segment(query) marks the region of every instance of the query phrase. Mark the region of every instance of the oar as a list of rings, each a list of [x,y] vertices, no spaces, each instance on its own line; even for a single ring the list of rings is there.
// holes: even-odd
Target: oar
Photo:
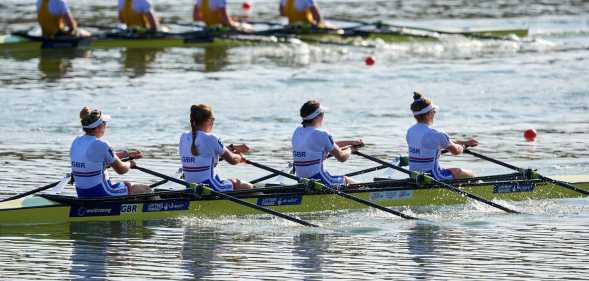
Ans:
[[[401,25],[385,23],[381,21],[373,22],[369,22],[356,20],[352,20],[336,19],[342,21],[346,21],[360,24],[364,24],[366,26],[372,25],[377,27],[377,28],[381,26],[390,27],[398,29],[403,29],[420,31],[440,34],[453,35],[461,35],[469,37],[484,39],[492,39],[509,40],[510,38],[498,36],[477,34],[472,32],[448,31],[441,30],[437,29],[413,26]]]
[[[347,176],[353,176],[379,170],[387,167],[385,166],[377,166],[379,167],[375,167],[367,169],[366,169],[348,174],[344,175]],[[255,184],[278,176],[280,175],[276,173],[272,173],[270,174],[262,177],[249,181],[251,184]],[[290,174],[294,173],[294,168],[293,164],[289,162],[289,167],[292,167],[289,172]],[[362,144],[360,145],[352,145],[356,148],[359,148],[365,146]],[[334,155],[330,154],[327,157],[327,159],[331,158]]]
[[[431,181],[448,189],[462,195],[478,201],[494,207],[502,210],[509,213],[520,213],[516,211],[503,206],[470,193],[467,192],[454,186],[437,180],[432,177],[428,177]],[[387,162],[372,156],[370,156],[356,150],[354,153],[367,159],[394,169],[407,174],[411,176],[413,172],[393,164]]]
[[[252,20],[244,20],[246,21],[241,21],[241,22],[253,25],[260,25],[277,26],[283,26],[283,24],[279,22],[264,21]]]
[[[249,181],[251,184],[255,184],[263,181],[277,177],[280,174],[272,173],[270,174],[265,176]],[[294,171],[294,166],[290,162],[288,163],[289,173],[291,173],[291,175]]]
[[[505,167],[519,172],[524,173],[532,170],[521,168],[487,156],[478,153],[470,150],[464,150],[464,153],[470,154],[478,158],[489,161],[491,162]],[[537,177],[542,180],[550,183],[555,184],[573,191],[580,193],[584,195],[589,195],[588,191],[581,189],[571,184],[541,175],[534,172]]]
[[[373,167],[345,174],[345,176],[349,176],[350,177],[364,174],[388,168],[388,166],[382,165],[374,167]],[[273,173],[268,175],[249,181],[251,184],[255,184],[278,176],[280,175]]]
[[[65,176],[64,179],[35,189],[30,191],[19,194],[0,200],[0,202],[3,202],[21,198],[24,197],[52,188],[55,186],[56,186],[65,180],[67,180],[67,178]]]
[[[401,217],[405,219],[417,219],[416,217],[410,216],[375,203],[363,199],[324,185],[318,182],[316,182],[321,188],[337,195],[357,202],[380,210]],[[267,166],[259,163],[254,162],[250,160],[246,160],[246,163],[251,165],[268,171],[277,174],[279,174],[283,176],[294,180],[299,181],[304,180],[298,177],[276,169]]]
[[[201,186],[212,194],[239,204],[243,206],[249,207],[266,213],[286,219],[300,224],[306,226],[315,227],[319,227],[316,225],[286,214],[281,213],[261,206],[256,205],[221,192],[218,192],[212,189],[205,185]],[[138,166],[134,166],[133,168],[141,171],[161,178],[170,181],[189,187],[191,184],[185,181],[154,171]]]
[[[377,166],[361,170],[345,174],[345,176],[346,176],[350,177],[368,173],[388,168],[388,166],[384,165],[379,165],[381,166]]]

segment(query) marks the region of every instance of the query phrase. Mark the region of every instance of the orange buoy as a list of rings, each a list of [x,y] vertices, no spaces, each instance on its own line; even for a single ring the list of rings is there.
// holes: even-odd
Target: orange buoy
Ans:
[[[537,137],[537,133],[535,129],[531,128],[524,131],[524,137],[527,141],[531,142],[535,141],[536,137]]]
[[[376,61],[375,61],[374,57],[370,56],[369,56],[365,58],[365,64],[369,66],[370,66],[374,65]]]

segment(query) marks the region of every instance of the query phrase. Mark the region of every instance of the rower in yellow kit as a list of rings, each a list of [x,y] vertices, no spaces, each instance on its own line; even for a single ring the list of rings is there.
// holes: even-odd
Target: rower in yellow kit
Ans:
[[[157,31],[159,27],[159,22],[155,15],[151,2],[148,0],[119,0],[118,8],[119,14],[119,21],[127,26],[127,28],[139,30],[144,30]]]
[[[40,26],[41,26],[43,37],[52,39],[52,38],[64,36],[84,37],[91,36],[88,32],[78,28],[78,25],[69,8],[66,0],[37,0],[37,19]]]
[[[280,5],[280,15],[288,18],[289,25],[308,25],[318,27],[322,27],[325,25],[321,16],[319,9],[314,0],[281,0]]]
[[[239,22],[239,21],[229,15],[227,8],[227,0],[196,0],[193,11],[193,21],[201,21],[205,23],[208,28],[227,28],[244,31],[251,31],[252,27],[248,24]]]

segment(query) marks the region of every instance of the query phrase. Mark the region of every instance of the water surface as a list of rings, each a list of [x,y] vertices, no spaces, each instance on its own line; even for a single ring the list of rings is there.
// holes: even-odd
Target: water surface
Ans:
[[[176,147],[180,133],[189,129],[188,108],[193,103],[210,103],[216,112],[216,132],[226,143],[245,142],[255,149],[248,158],[282,169],[289,160],[290,135],[299,122],[298,109],[307,99],[318,99],[330,108],[325,126],[337,139],[362,138],[368,144],[364,152],[388,159],[407,152],[403,134],[413,121],[408,109],[414,89],[431,96],[441,108],[436,125],[457,138],[475,136],[481,143],[480,152],[522,167],[534,167],[548,175],[586,175],[589,171],[589,81],[589,5],[583,1],[320,1],[327,18],[378,19],[428,27],[501,26],[529,26],[530,38],[486,41],[444,35],[439,42],[392,44],[375,41],[360,42],[355,46],[311,45],[298,42],[218,48],[125,49],[0,53],[0,197],[5,197],[55,181],[68,171],[69,144],[79,132],[78,111],[85,105],[95,106],[114,116],[106,138],[116,149],[135,148],[146,152],[142,165],[172,175],[179,166]],[[94,223],[0,228],[0,280],[129,279],[193,280],[262,279],[330,280],[389,279],[430,280],[484,279],[518,280],[587,279],[587,199],[502,202],[528,214],[510,216],[479,204],[438,208],[404,209],[429,221],[409,222],[372,210],[318,214],[302,216],[324,227],[311,230],[265,216],[253,218],[185,219],[146,222]],[[35,17],[32,4],[10,0],[0,3],[0,30],[5,32],[32,27]],[[115,1],[70,1],[80,23],[113,25]],[[171,25],[189,21],[192,1],[155,1],[157,12]],[[482,175],[507,172],[504,168],[468,156],[444,157],[444,165],[467,167]],[[251,17],[276,21],[276,1],[253,1]],[[252,179],[266,174],[249,166],[220,166],[221,175]],[[344,164],[329,161],[329,168],[338,174],[374,165],[366,160],[355,158]],[[151,183],[158,179],[133,171],[125,179]],[[537,142],[526,142],[521,135],[526,128],[538,129]],[[377,64],[369,68],[362,62],[367,55],[375,56]],[[229,1],[233,13],[239,14],[240,1]],[[366,181],[382,173],[372,173],[358,178]]]

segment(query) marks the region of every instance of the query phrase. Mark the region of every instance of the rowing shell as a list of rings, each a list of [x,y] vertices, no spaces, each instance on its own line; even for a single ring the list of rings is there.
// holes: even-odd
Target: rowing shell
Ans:
[[[28,51],[46,49],[81,48],[98,49],[121,48],[161,48],[186,47],[229,46],[241,46],[253,43],[259,44],[264,43],[275,43],[277,39],[266,36],[246,35],[216,36],[209,36],[205,34],[199,34],[191,35],[188,33],[185,35],[131,36],[111,36],[113,35],[85,38],[66,38],[62,39],[48,40],[35,36],[26,36],[23,34],[13,34],[0,36],[0,51]]]
[[[162,191],[154,194],[92,199],[80,199],[71,196],[51,195],[34,195],[0,203],[0,225],[62,223],[68,222],[93,221],[143,220],[170,218],[185,216],[207,218],[231,215],[253,215],[262,214],[255,210],[229,201],[209,196],[202,196],[192,191]],[[262,187],[254,190],[233,192],[231,194],[251,203],[267,207],[280,212],[297,213],[361,209],[367,206],[330,194],[326,194],[302,185]],[[374,182],[350,185],[345,191],[359,197],[385,206],[396,207],[410,207],[430,205],[446,205],[467,204],[466,199],[444,188],[434,185],[418,185],[407,180],[383,180]],[[580,197],[579,193],[534,179],[519,179],[518,174],[510,174],[455,181],[450,182],[466,191],[491,200],[500,200],[517,201],[533,199],[571,198]],[[589,176],[577,176],[575,186],[589,191]]]
[[[202,47],[215,45],[236,46],[251,43],[265,43],[288,42],[290,38],[294,38],[311,43],[353,44],[359,39],[380,40],[391,43],[434,41],[438,40],[440,33],[406,29],[390,30],[357,30],[342,32],[334,32],[330,30],[295,30],[288,28],[282,28],[251,33],[195,31],[182,33],[170,33],[160,32],[140,34],[123,31],[107,33],[88,38],[69,38],[48,40],[37,36],[31,36],[24,32],[7,35],[0,35],[0,51],[35,50],[42,48],[156,48],[183,47]],[[475,29],[444,31],[444,33],[467,36],[496,38],[511,35],[515,35],[519,37],[526,37],[529,29],[491,29],[486,29]]]

